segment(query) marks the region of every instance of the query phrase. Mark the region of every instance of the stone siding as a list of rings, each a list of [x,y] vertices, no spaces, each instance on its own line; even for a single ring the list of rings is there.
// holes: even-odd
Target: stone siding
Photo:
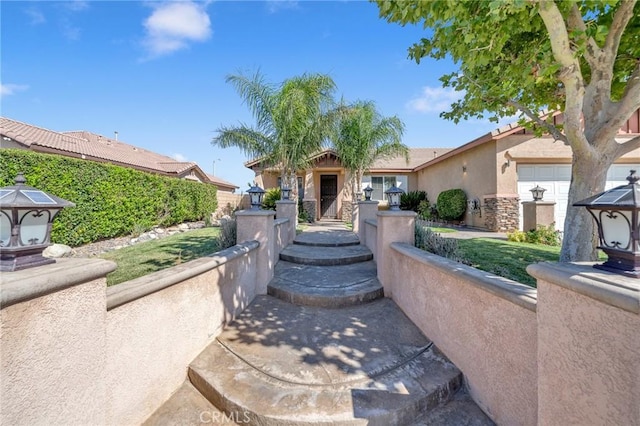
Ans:
[[[519,198],[508,196],[489,196],[484,198],[484,205],[485,225],[488,230],[496,232],[511,232],[519,229]]]
[[[351,199],[343,199],[342,204],[342,213],[341,217],[343,222],[348,222],[353,223],[353,203]]]
[[[316,205],[317,203],[315,199],[303,199],[302,205],[303,209],[308,215],[311,221],[311,222],[315,222],[316,216]]]

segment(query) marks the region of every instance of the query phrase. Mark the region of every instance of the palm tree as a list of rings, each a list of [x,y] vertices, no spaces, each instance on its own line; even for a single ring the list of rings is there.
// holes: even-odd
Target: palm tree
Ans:
[[[212,143],[223,148],[234,146],[240,148],[244,153],[252,158],[262,158],[266,166],[276,166],[280,168],[283,183],[287,183],[296,192],[295,176],[297,171],[307,166],[310,156],[321,150],[324,142],[328,139],[332,126],[333,93],[337,87],[329,76],[321,74],[306,74],[288,79],[278,86],[266,83],[262,75],[257,71],[251,78],[241,74],[227,76],[226,82],[231,83],[250,109],[256,121],[255,128],[242,123],[237,127],[220,127]]]
[[[351,105],[340,107],[340,118],[333,137],[333,144],[343,165],[351,173],[351,184],[352,194],[360,193],[363,174],[379,159],[390,158],[402,155],[408,160],[408,147],[400,142],[404,129],[404,124],[397,116],[385,117],[380,114],[372,101],[358,101]]]

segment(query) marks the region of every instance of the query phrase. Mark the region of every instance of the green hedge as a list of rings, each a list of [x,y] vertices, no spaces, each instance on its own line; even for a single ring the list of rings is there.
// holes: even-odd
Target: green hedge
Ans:
[[[446,220],[458,220],[462,218],[466,210],[467,204],[467,198],[465,192],[461,189],[451,189],[442,192],[438,195],[437,202],[437,210],[439,218]]]
[[[81,160],[57,155],[36,153],[24,150],[0,149],[0,186],[13,185],[17,172],[24,172],[27,184],[75,203],[76,207],[64,209],[55,219],[52,230],[52,242],[75,246],[124,235],[137,231],[149,229],[156,225],[168,226],[188,221],[202,220],[217,209],[216,186],[186,180],[161,176],[113,165]]]

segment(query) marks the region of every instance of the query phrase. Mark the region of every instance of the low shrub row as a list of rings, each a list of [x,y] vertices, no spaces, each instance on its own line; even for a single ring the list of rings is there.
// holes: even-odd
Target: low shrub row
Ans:
[[[75,246],[150,229],[155,225],[168,226],[189,221],[202,220],[217,209],[216,186],[186,180],[155,175],[128,168],[49,154],[42,154],[24,150],[2,149],[0,153],[0,186],[13,185],[17,172],[24,172],[27,184],[75,203],[76,207],[64,209],[53,222],[52,235],[53,242]]]

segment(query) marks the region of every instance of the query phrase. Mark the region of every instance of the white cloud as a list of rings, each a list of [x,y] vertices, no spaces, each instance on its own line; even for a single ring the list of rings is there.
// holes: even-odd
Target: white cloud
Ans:
[[[171,53],[181,49],[187,48],[190,42],[206,41],[211,35],[211,23],[209,17],[204,8],[206,4],[197,4],[189,1],[177,2],[164,3],[156,7],[153,12],[144,22],[146,33],[144,44],[151,56],[155,57]]]
[[[433,87],[426,86],[422,88],[420,95],[415,97],[406,103],[406,108],[413,112],[426,113],[440,113],[449,109],[451,104],[464,96],[464,92],[455,91],[451,88]]]
[[[0,97],[3,97],[13,95],[19,92],[27,90],[29,87],[28,85],[14,84],[0,84]]]
[[[26,9],[25,8],[25,12],[30,19],[30,24],[33,25],[37,25],[42,24],[46,22],[46,20],[42,11],[37,8],[32,6]]]
[[[181,162],[185,162],[187,161],[187,157],[184,155],[179,153],[175,153],[171,155],[171,158],[175,159],[177,161]]]
[[[63,3],[64,7],[68,10],[74,12],[78,12],[89,8],[89,4],[87,1],[83,0],[74,0],[72,1],[67,1]]]
[[[267,0],[266,4],[267,8],[270,13],[275,13],[281,10],[294,9],[298,8],[298,0]]]

